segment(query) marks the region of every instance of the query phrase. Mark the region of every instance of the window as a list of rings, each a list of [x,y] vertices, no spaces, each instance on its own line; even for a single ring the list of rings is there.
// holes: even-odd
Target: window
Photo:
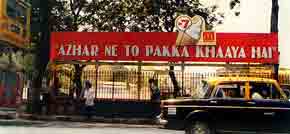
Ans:
[[[245,89],[244,87],[245,83],[243,82],[229,82],[225,83],[222,83],[217,86],[216,89],[215,97],[220,98],[244,98],[245,93]]]
[[[15,10],[16,4],[16,0],[7,0],[7,15],[11,18],[15,19],[16,17],[16,8]]]
[[[26,33],[27,29],[26,30],[27,20],[27,8],[22,4],[17,2],[17,0],[7,0],[7,13],[8,17],[15,20],[21,24],[22,24],[23,27],[21,27],[19,24],[13,24],[9,25],[9,31],[19,34],[23,33],[22,34],[23,37],[26,37]],[[22,29],[22,28],[23,28],[23,32]]]
[[[274,84],[271,84],[269,85],[271,89],[271,98],[274,99],[278,99],[282,98],[282,95],[281,94],[277,88]]]
[[[35,22],[40,22],[40,8],[32,8],[31,17],[32,17],[32,21]]]
[[[250,82],[250,97],[253,99],[280,99],[282,97],[279,91],[275,85],[271,83],[255,82]]]
[[[16,0],[7,0],[7,13],[8,17],[13,18],[11,19],[15,19],[19,22],[24,25],[26,25],[27,17],[27,9],[20,4],[17,4]]]
[[[19,5],[17,6],[16,7],[16,15],[17,19],[21,24],[25,25],[27,20],[25,19],[27,19],[26,16],[26,8],[23,7]]]

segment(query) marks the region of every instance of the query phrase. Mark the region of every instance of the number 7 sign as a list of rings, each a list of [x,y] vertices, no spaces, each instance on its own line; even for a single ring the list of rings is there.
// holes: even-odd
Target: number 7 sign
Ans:
[[[192,25],[192,21],[190,17],[185,15],[180,15],[182,16],[177,17],[175,22],[175,26],[176,26],[178,30],[185,31],[186,30]]]

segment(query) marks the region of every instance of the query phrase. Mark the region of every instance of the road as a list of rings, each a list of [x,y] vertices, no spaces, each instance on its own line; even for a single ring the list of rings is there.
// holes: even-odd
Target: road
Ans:
[[[184,131],[180,131],[163,129],[159,127],[151,126],[137,125],[133,125],[109,124],[105,124],[73,123],[57,122],[53,122],[51,123],[47,123],[28,125],[14,125],[0,126],[0,134],[184,134]]]
[[[184,132],[182,131],[167,130],[163,129],[153,128],[107,128],[109,127],[101,128],[59,128],[47,127],[43,128],[31,127],[0,127],[0,134],[184,134]]]
[[[176,130],[170,129],[165,129],[161,127],[163,126],[142,125],[138,125],[116,124],[94,123],[65,122],[31,122],[9,122],[1,121],[0,119],[0,134],[184,134],[184,131],[175,129]],[[223,132],[223,134],[255,134],[258,132],[233,132],[227,131],[229,132]],[[279,134],[277,133],[263,133],[264,134]],[[280,134],[286,134],[288,133],[278,133]],[[262,133],[258,133],[258,134],[262,134]]]

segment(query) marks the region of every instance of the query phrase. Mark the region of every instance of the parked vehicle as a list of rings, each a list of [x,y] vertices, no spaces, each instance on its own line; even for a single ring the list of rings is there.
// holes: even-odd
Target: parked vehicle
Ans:
[[[290,84],[283,84],[281,85],[280,85],[284,92],[290,100]]]
[[[221,77],[202,82],[204,83],[203,90],[206,92],[202,99],[185,99],[181,98],[162,101],[163,113],[168,120],[170,111],[176,111],[174,117],[180,118],[184,120],[184,127],[186,134],[214,134],[217,132],[231,132],[231,133],[247,131],[248,132],[270,133],[275,132],[284,133],[290,133],[290,102],[280,86],[275,80],[262,78],[248,77]]]

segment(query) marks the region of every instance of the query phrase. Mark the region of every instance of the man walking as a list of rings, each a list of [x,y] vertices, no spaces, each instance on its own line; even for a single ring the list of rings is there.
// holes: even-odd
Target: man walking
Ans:
[[[161,120],[162,112],[161,114],[161,109],[160,105],[161,99],[160,89],[158,87],[158,81],[153,79],[149,79],[149,86],[151,93],[151,101],[153,104],[154,109],[153,113],[153,117],[156,122],[160,124],[165,124],[168,122],[166,121],[162,119]]]
[[[83,109],[83,113],[88,117],[88,119],[92,118],[90,117],[93,116],[94,112],[94,105],[95,93],[92,87],[92,85],[89,81],[85,81],[85,86],[83,91],[82,96],[85,101],[85,105]]]

